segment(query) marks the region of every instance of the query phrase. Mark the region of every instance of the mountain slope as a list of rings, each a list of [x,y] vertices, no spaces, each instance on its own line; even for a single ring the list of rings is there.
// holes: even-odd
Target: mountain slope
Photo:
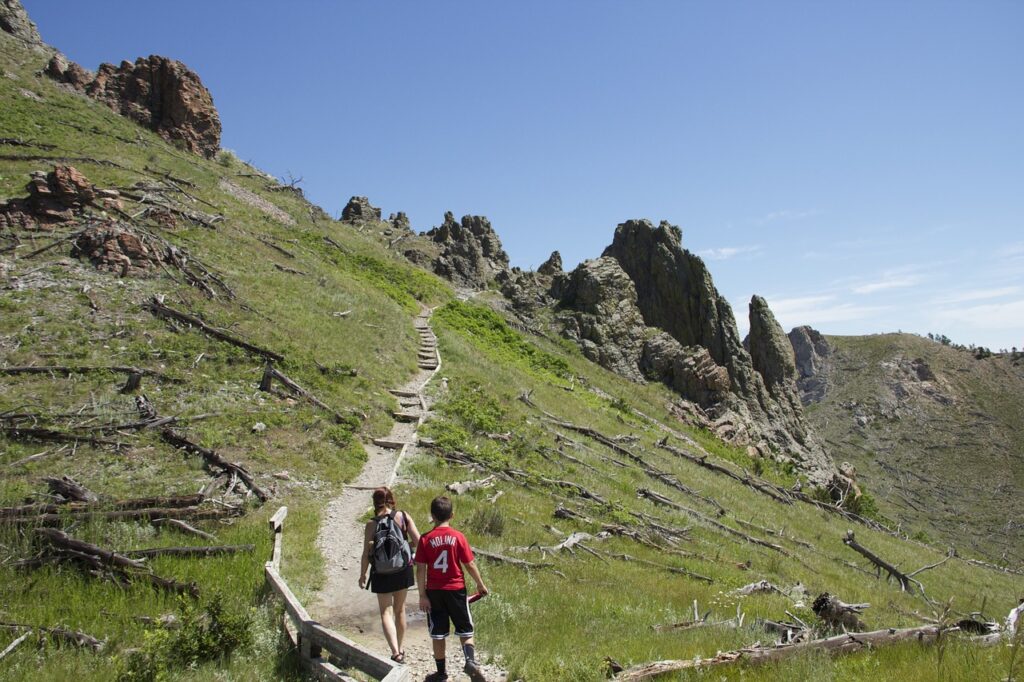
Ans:
[[[794,342],[805,368],[803,385],[819,385],[819,391],[806,391],[808,419],[827,441],[834,458],[855,464],[859,480],[872,492],[884,514],[933,539],[1019,566],[1024,560],[1021,542],[1024,537],[1024,502],[1020,494],[1024,482],[1024,363],[1008,354],[977,359],[971,352],[905,333],[857,337],[826,336],[814,363],[809,343]],[[808,335],[807,330],[794,330],[793,335]]]

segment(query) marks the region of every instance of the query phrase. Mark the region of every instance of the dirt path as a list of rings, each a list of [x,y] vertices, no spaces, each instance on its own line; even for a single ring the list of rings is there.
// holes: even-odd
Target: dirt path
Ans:
[[[365,446],[369,458],[362,471],[326,509],[318,538],[318,545],[326,561],[326,582],[310,609],[313,618],[386,657],[391,655],[381,631],[376,597],[369,591],[360,589],[358,583],[364,524],[359,520],[371,507],[369,488],[394,484],[401,460],[415,448],[416,431],[426,416],[428,407],[422,389],[440,369],[440,355],[436,348],[436,339],[429,325],[429,312],[425,310],[413,320],[421,341],[419,352],[419,371],[408,383],[392,391],[401,405],[398,416],[388,436]],[[416,588],[409,590],[406,608],[409,627],[405,640],[406,661],[418,681],[435,669],[424,617],[418,610]],[[463,659],[455,638],[449,641],[448,662],[450,679],[454,681],[469,679],[461,673]],[[485,665],[484,670],[488,680],[503,680],[506,676],[497,668]],[[429,527],[426,515],[414,514],[422,533]]]

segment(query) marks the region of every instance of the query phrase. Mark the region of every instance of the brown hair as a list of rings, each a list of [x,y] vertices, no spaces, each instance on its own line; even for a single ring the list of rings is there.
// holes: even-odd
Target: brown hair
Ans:
[[[451,500],[447,497],[443,496],[439,496],[432,501],[430,509],[431,515],[435,522],[439,524],[451,519],[452,515],[453,507]]]
[[[374,490],[372,494],[373,505],[376,513],[385,507],[396,508],[396,503],[394,495],[391,489],[385,485]]]

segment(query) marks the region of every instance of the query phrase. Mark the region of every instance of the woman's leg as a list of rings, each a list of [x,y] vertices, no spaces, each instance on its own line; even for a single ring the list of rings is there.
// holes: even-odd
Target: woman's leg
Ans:
[[[405,604],[408,590],[400,590],[392,594],[394,597],[394,615],[396,631],[396,639],[399,652],[404,651],[403,643],[407,625],[406,618]]]
[[[391,649],[393,654],[398,654],[400,651],[398,642],[396,637],[394,604],[395,600],[395,593],[379,593],[377,595],[382,627],[386,641]]]

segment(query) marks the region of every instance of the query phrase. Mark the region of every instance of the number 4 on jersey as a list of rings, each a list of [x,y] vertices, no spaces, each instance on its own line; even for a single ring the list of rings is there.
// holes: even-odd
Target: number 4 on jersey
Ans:
[[[440,570],[443,573],[447,573],[448,567],[448,549],[444,549],[438,555],[433,564],[433,568]]]

